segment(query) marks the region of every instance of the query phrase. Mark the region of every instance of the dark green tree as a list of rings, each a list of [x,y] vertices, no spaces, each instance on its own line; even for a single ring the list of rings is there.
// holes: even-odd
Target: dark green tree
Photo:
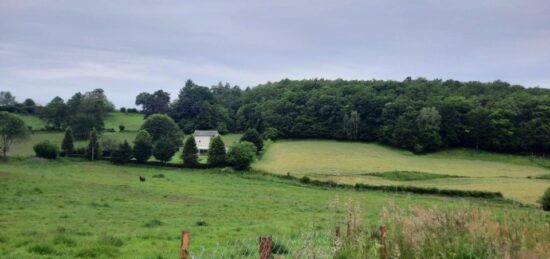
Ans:
[[[100,158],[100,148],[97,131],[93,128],[89,135],[89,141],[86,152],[86,155],[89,160],[96,160]]]
[[[163,137],[161,138],[155,142],[153,149],[153,156],[158,160],[164,163],[171,160],[171,159],[178,150],[178,145],[175,144],[173,139],[167,137]]]
[[[224,166],[226,161],[226,148],[224,143],[220,136],[217,136],[213,137],[209,145],[208,156],[208,165],[213,167],[220,166]]]
[[[189,136],[185,142],[182,153],[182,157],[184,166],[189,167],[196,167],[198,164],[198,149],[196,143],[196,142],[193,136]]]
[[[8,112],[0,111],[0,147],[2,152],[2,156],[6,157],[7,153],[14,142],[25,139],[28,135],[28,130],[23,120],[17,116]]]
[[[159,90],[151,94],[144,92],[139,94],[136,98],[135,105],[142,105],[142,112],[147,116],[157,113],[164,114],[169,111],[170,93]]]
[[[142,163],[146,162],[151,156],[153,151],[153,144],[152,139],[148,132],[145,130],[140,130],[137,135],[134,141],[134,149],[133,147],[134,157],[135,157],[137,162]]]
[[[67,111],[68,113],[67,107],[63,99],[57,96],[48,103],[42,110],[39,116],[45,121],[52,127],[55,129],[61,129],[62,125],[66,124],[67,120]]]
[[[263,148],[263,140],[260,134],[256,130],[251,128],[246,131],[245,132],[241,138],[240,140],[241,142],[246,141],[247,141],[254,144],[256,148],[256,152],[260,152]]]
[[[239,170],[245,170],[249,168],[254,159],[256,151],[256,147],[252,142],[243,141],[232,146],[229,151],[227,155],[227,161],[234,169]]]
[[[180,147],[181,143],[181,135],[179,129],[177,125],[171,118],[166,115],[160,114],[155,114],[148,117],[142,125],[141,129],[145,130],[152,136],[153,143],[162,138],[166,138],[173,139],[171,140],[179,145]]]
[[[65,155],[65,156],[69,156],[74,150],[74,139],[72,131],[70,127],[67,127],[65,131],[65,134],[61,144],[61,149],[64,151]]]
[[[113,163],[118,164],[125,164],[129,162],[131,160],[132,156],[132,149],[131,147],[126,140],[121,144],[119,144],[118,148],[113,152],[112,157],[111,159]]]
[[[416,123],[417,123],[418,133],[417,141],[415,145],[414,151],[420,153],[435,151],[441,146],[440,127],[441,116],[440,116],[438,111],[433,107],[425,107],[420,110]]]

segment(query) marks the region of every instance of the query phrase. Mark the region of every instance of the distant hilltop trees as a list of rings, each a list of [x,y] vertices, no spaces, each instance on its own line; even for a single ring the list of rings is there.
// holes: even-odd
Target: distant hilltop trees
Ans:
[[[164,113],[173,118],[184,132],[189,133],[196,129],[216,129],[221,132],[242,132],[252,127],[262,134],[282,138],[313,138],[370,141],[375,141],[421,153],[452,147],[466,147],[494,151],[515,153],[520,152],[546,154],[550,148],[550,89],[528,88],[499,81],[487,83],[433,80],[407,78],[403,81],[380,80],[358,81],[313,79],[309,80],[281,80],[242,90],[238,87],[220,83],[211,87],[199,86],[189,79],[174,101],[170,102],[169,94],[161,90],[151,94],[141,93],[136,99],[136,105],[142,105],[144,114]]]
[[[311,138],[365,141],[375,141],[420,153],[424,153],[452,147],[466,147],[498,152],[547,154],[550,149],[550,89],[528,88],[499,81],[484,83],[475,81],[467,82],[418,79],[407,78],[403,81],[381,80],[356,81],[315,79],[307,80],[284,80],[268,83],[245,89],[221,83],[211,87],[200,86],[189,79],[172,102],[169,93],[160,90],[150,93],[140,93],[136,98],[135,104],[141,107],[141,112],[147,117],[158,113],[168,115],[184,133],[189,134],[196,130],[216,129],[222,134],[230,132],[243,132],[248,129],[254,129],[264,138]],[[9,92],[0,92],[0,110],[25,113],[37,114],[46,121],[51,129],[64,130],[68,125],[72,128],[75,138],[85,138],[92,128],[102,129],[104,116],[115,109],[100,88],[83,94],[77,93],[65,103],[59,96],[43,107],[37,106],[30,98],[19,104]],[[120,109],[125,112],[135,112],[135,109]]]

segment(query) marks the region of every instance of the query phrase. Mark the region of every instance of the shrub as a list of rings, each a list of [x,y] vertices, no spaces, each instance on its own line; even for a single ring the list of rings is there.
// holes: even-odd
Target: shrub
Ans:
[[[183,148],[182,155],[183,162],[184,166],[189,167],[193,167],[197,166],[198,162],[198,150],[196,144],[196,142],[193,136],[190,136],[186,141]]]
[[[262,134],[263,139],[268,140],[274,140],[278,139],[280,133],[279,132],[276,128],[271,127],[266,129],[265,129]]]
[[[35,152],[37,157],[40,157],[48,159],[56,159],[58,155],[58,150],[57,146],[53,144],[46,140],[35,145],[34,146],[33,148]]]
[[[550,211],[550,188],[548,188],[538,202],[540,203],[543,210],[546,211]]]
[[[234,169],[239,170],[244,170],[249,168],[251,163],[253,162],[256,151],[256,147],[250,142],[245,141],[234,145],[231,147],[227,155],[227,161]]]
[[[145,130],[140,130],[142,131],[139,131],[134,141],[134,147],[133,151],[134,157],[135,157],[137,162],[142,163],[146,162],[150,157],[152,155],[153,149],[152,139],[149,133]]]
[[[69,156],[74,150],[74,139],[72,131],[73,130],[69,127],[67,127],[65,131],[65,134],[61,145],[61,149],[64,151],[66,156]]]
[[[256,152],[260,152],[263,148],[263,141],[259,133],[254,129],[248,129],[243,135],[240,140],[241,142],[246,141],[253,143],[256,148]]]
[[[126,140],[125,139],[124,143],[120,144],[117,149],[113,152],[112,158],[112,162],[116,164],[125,164],[129,162],[131,160],[132,156],[132,149]]]
[[[121,113],[126,113],[126,108],[125,107],[121,107],[120,110]]]
[[[208,165],[213,166],[223,166],[225,165],[226,157],[226,150],[225,145],[223,141],[220,136],[215,136],[210,143],[208,154]]]
[[[125,125],[121,124],[117,127],[119,127],[119,131],[122,132],[125,130]]]
[[[157,142],[155,142],[153,150],[153,156],[158,160],[164,163],[170,160],[178,150],[178,144],[174,143],[173,139],[164,137],[166,138],[160,138]]]

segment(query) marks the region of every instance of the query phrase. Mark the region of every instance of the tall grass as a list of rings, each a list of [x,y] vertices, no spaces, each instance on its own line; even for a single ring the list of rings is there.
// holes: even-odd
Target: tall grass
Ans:
[[[413,207],[401,208],[395,205],[390,205],[383,208],[380,213],[380,224],[386,226],[387,230],[385,245],[389,258],[550,258],[550,225],[542,219],[541,215],[530,215],[526,213],[519,215],[495,215],[490,211],[471,206],[450,209]],[[380,234],[378,230],[378,225],[359,224],[360,210],[356,202],[348,201],[344,205],[344,213],[336,223],[333,244],[334,258],[379,258],[381,251]]]

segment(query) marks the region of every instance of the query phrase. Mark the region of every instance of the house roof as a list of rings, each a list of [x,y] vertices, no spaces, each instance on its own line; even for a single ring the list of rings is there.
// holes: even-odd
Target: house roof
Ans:
[[[195,136],[214,136],[218,134],[218,131],[216,130],[195,130],[193,134]]]

